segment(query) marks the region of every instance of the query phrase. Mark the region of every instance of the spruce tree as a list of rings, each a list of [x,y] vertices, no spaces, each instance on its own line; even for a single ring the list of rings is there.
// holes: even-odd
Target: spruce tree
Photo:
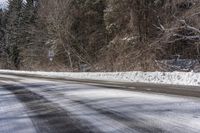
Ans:
[[[21,35],[22,31],[21,27],[23,23],[22,15],[23,1],[24,0],[9,0],[9,3],[7,15],[6,34],[6,42],[7,52],[11,61],[11,65],[13,65],[15,69],[19,69],[20,61],[20,47],[23,36]]]

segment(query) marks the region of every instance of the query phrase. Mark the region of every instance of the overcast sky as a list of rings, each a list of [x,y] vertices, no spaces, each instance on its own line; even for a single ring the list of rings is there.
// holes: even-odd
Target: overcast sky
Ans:
[[[1,4],[6,4],[7,2],[7,0],[0,0],[0,4],[3,5]]]
[[[2,7],[6,7],[5,6],[7,2],[7,0],[0,0],[0,8]]]
[[[8,0],[0,0],[1,5],[2,4],[6,2]]]

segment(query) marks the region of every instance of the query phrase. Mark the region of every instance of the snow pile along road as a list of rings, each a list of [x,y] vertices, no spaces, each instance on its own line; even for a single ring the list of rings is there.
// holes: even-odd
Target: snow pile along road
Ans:
[[[127,82],[146,83],[165,84],[181,85],[200,86],[200,73],[186,72],[142,72],[138,71],[132,72],[106,72],[108,73],[96,72],[79,73],[71,72],[50,72],[30,71],[20,71],[4,70],[0,70],[1,73],[5,73],[22,74],[29,74],[39,76],[55,78],[76,79],[98,80],[102,80],[120,82]]]

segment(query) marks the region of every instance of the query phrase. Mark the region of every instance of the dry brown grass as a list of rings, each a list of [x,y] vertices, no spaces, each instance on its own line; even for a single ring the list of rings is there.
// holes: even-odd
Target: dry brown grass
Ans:
[[[146,21],[151,23],[147,25],[152,25],[155,27],[151,31],[157,31],[157,33],[153,32],[148,36],[147,40],[140,40],[137,32],[139,32],[134,28],[131,33],[124,32],[131,28],[128,24],[126,29],[116,35],[106,48],[103,49],[101,53],[102,57],[100,62],[96,68],[101,70],[108,71],[129,71],[134,70],[151,71],[160,70],[156,63],[156,60],[168,59],[173,55],[181,55],[182,58],[198,59],[200,56],[200,42],[200,34],[198,31],[200,28],[200,2],[197,0],[176,0],[172,1],[166,0],[162,7],[155,7],[158,9],[155,9],[158,20],[152,21],[153,20]],[[150,20],[154,17],[149,17]],[[137,26],[137,24],[134,25]]]

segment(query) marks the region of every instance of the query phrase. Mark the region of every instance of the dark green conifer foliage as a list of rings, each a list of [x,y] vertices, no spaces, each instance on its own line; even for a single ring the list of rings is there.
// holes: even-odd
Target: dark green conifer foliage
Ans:
[[[5,44],[6,42],[7,52],[9,57],[11,61],[11,67],[12,65],[16,68],[14,69],[19,69],[20,61],[20,46],[22,43],[22,37],[23,39],[22,32],[22,28],[21,28],[23,24],[23,15],[22,11],[23,7],[23,1],[21,0],[9,0],[9,3],[7,15],[6,33]]]

